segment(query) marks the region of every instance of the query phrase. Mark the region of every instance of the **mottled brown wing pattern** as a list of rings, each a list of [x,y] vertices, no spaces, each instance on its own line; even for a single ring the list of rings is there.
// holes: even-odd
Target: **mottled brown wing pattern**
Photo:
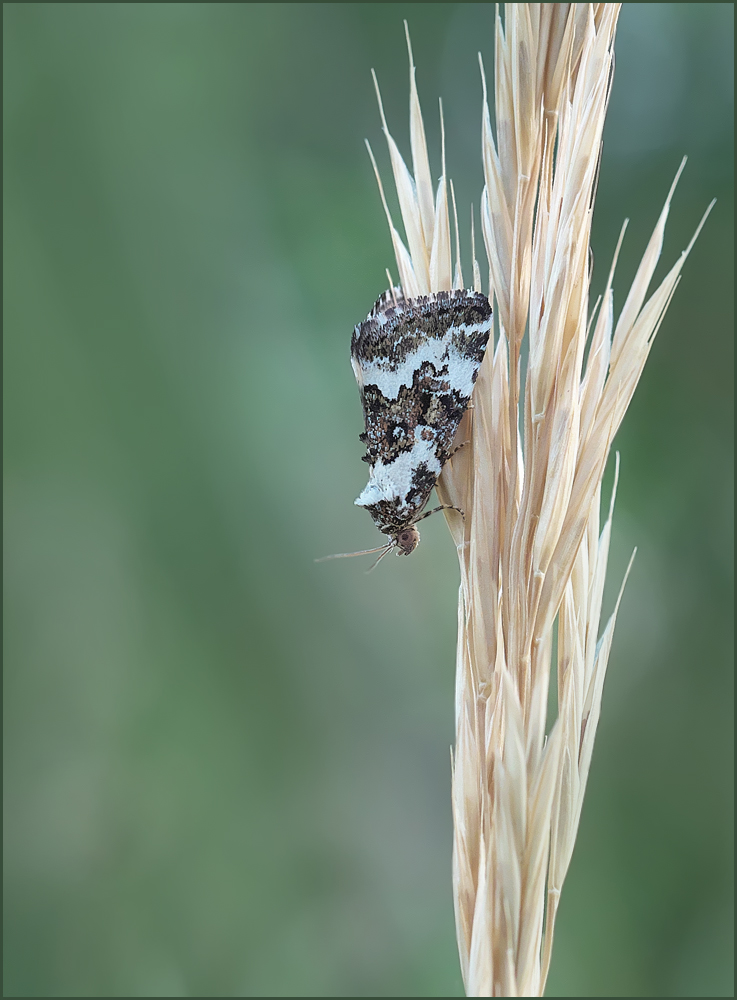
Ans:
[[[396,289],[381,295],[366,320],[355,328],[351,348],[351,357],[363,404],[365,431],[361,436],[367,450],[365,458],[370,467],[369,482],[355,503],[366,508],[381,531],[395,538],[417,520],[451,451],[456,430],[467,408],[488,341],[491,324],[491,309],[487,297],[472,291],[442,292],[406,301]]]

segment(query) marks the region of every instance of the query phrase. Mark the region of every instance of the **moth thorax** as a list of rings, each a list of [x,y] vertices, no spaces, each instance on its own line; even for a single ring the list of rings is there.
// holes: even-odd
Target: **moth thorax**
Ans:
[[[418,529],[414,526],[409,526],[399,531],[395,538],[395,544],[400,555],[407,555],[411,554],[420,542],[420,535]]]

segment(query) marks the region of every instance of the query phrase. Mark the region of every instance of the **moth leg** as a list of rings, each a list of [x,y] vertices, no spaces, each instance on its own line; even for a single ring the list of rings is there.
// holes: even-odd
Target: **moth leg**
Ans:
[[[448,459],[449,460],[460,450],[466,445],[470,444],[469,440],[463,442],[454,448],[449,454]]]
[[[412,523],[415,524],[435,513],[447,509],[453,509],[460,513],[463,519],[465,520],[465,512],[461,509],[453,505],[441,505],[417,517]]]

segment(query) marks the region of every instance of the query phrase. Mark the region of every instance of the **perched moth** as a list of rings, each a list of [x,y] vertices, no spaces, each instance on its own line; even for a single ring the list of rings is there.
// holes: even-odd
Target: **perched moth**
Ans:
[[[368,448],[364,459],[370,466],[369,482],[354,503],[367,509],[379,530],[390,539],[383,546],[346,556],[382,552],[377,562],[391,549],[408,556],[420,542],[417,522],[447,505],[422,513],[446,461],[452,454],[455,434],[468,405],[489,338],[492,311],[486,296],[467,289],[405,299],[397,287],[380,296],[366,319],[354,328],[351,347],[351,360],[362,401],[365,431],[359,438]]]

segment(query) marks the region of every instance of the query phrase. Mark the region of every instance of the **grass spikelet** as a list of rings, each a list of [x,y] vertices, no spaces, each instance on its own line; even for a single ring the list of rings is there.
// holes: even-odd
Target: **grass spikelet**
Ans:
[[[456,678],[456,745],[452,756],[453,880],[459,957],[467,996],[543,996],[557,911],[578,828],[619,602],[600,635],[599,629],[618,470],[606,520],[600,529],[601,483],[613,439],[630,401],[694,240],[648,298],[681,165],[615,326],[612,283],[623,230],[596,317],[589,303],[590,235],[603,129],[612,80],[614,40],[620,4],[508,4],[495,17],[494,130],[483,67],[481,228],[488,262],[495,325],[474,392],[474,406],[464,416],[456,440],[471,442],[446,464],[438,484],[439,501],[465,510],[465,521],[454,511],[445,512],[461,565]],[[381,112],[406,239],[395,229],[372,155],[405,296],[449,289],[462,280],[457,228],[454,265],[443,139],[441,178],[433,191],[409,33],[411,174]],[[546,734],[549,677],[557,670],[558,717]],[[472,267],[475,287],[482,285],[474,238]],[[522,385],[521,347],[528,337],[528,364]],[[553,664],[553,629],[558,620],[557,661]]]

